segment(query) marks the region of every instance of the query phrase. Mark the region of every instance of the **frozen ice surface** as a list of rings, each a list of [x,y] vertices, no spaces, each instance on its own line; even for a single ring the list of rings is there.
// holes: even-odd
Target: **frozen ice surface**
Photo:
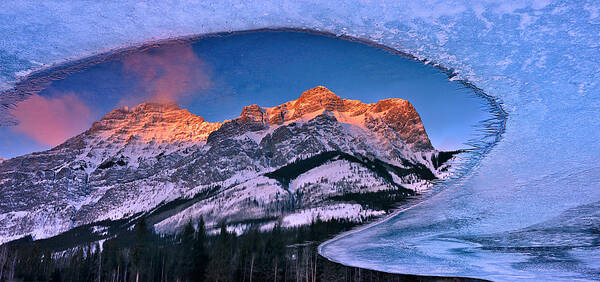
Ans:
[[[600,167],[597,160],[600,155],[600,71],[600,4],[596,1],[456,1],[433,1],[363,1],[359,2],[319,1],[252,1],[155,2],[151,3],[128,1],[99,2],[5,1],[0,2],[0,90],[9,90],[28,73],[71,60],[156,40],[215,32],[274,27],[308,28],[372,40],[456,70],[455,78],[467,79],[487,93],[501,100],[508,116],[502,140],[472,169],[469,175],[419,204],[378,225],[341,237],[322,246],[321,253],[331,259],[350,265],[403,273],[467,276],[501,280],[533,279],[542,280],[600,279],[600,228],[598,210],[600,203]],[[0,95],[0,123],[9,125],[12,121],[6,109],[23,98],[21,93],[8,91]]]

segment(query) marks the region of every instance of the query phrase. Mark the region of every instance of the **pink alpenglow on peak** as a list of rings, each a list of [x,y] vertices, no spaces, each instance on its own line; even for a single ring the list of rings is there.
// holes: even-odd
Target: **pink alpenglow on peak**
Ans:
[[[146,143],[153,142],[157,143],[182,142],[196,142],[205,141],[209,134],[220,127],[221,123],[214,123],[206,122],[202,117],[190,113],[185,109],[181,109],[176,103],[162,103],[150,102],[133,107],[122,107],[112,111],[99,120],[93,123],[90,132],[95,133],[110,134],[115,133],[115,138],[125,139],[134,138]]]
[[[277,125],[297,120],[320,112],[327,111],[334,113],[340,122],[345,123],[352,123],[358,126],[364,126],[367,121],[374,118],[379,118],[391,126],[410,148],[415,151],[427,151],[434,150],[419,115],[410,102],[397,98],[393,98],[382,100],[376,103],[367,104],[357,100],[342,99],[324,86],[318,86],[304,92],[297,100],[290,101],[278,106],[270,108],[261,108],[256,105],[251,106],[256,113],[261,112],[261,119],[267,121],[272,125]]]

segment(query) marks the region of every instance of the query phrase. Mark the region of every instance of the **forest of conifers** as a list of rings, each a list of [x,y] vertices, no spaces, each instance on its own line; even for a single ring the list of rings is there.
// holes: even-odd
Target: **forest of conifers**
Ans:
[[[201,219],[195,226],[190,222],[177,236],[159,236],[146,226],[145,220],[140,220],[133,229],[103,242],[102,247],[97,243],[54,254],[35,242],[0,247],[0,281],[185,281],[335,281],[421,281],[440,280],[440,278],[397,275],[344,266],[327,260],[317,253],[317,244],[337,233],[350,229],[357,224],[342,220],[316,221],[308,226],[284,229],[277,226],[272,231],[262,232],[254,228],[238,236],[227,231],[224,224],[216,235],[209,235]]]

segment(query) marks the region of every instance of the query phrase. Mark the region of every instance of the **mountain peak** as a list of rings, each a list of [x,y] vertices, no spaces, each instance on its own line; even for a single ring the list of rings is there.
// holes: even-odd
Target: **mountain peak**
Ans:
[[[317,96],[322,95],[329,95],[334,96],[340,98],[336,95],[330,90],[324,86],[319,85],[319,86],[314,87],[305,91],[301,94],[300,98],[307,97],[309,97],[317,95]]]
[[[249,105],[244,107],[240,116],[241,119],[244,120],[259,122],[262,122],[264,114],[262,109],[256,104],[252,104],[254,105]]]
[[[317,103],[322,104],[326,103],[331,102],[341,105],[342,99],[327,88],[323,86],[318,86],[311,89],[304,91],[295,104],[302,103]]]
[[[296,101],[294,105],[295,111],[293,119],[307,113],[313,112],[318,110],[323,109],[330,111],[339,111],[343,109],[343,103],[342,99],[324,86],[318,86],[304,92]]]
[[[138,105],[130,109],[133,112],[162,112],[180,110],[182,109],[176,103],[170,102],[163,103],[161,102],[147,102]],[[127,110],[129,110],[129,107],[123,107]]]
[[[226,128],[229,128],[228,137],[237,134],[241,134],[251,128],[253,132],[272,126],[279,126],[285,123],[300,119],[311,119],[321,112],[330,112],[336,119],[341,117],[342,123],[350,123],[357,126],[370,127],[364,122],[374,118],[379,119],[396,132],[409,148],[418,151],[429,151],[434,149],[430,142],[419,115],[414,108],[408,101],[397,98],[384,99],[376,103],[367,104],[357,100],[342,99],[324,86],[318,86],[303,92],[299,98],[271,108],[264,108],[255,104],[244,107],[239,118],[235,119],[235,123],[227,124]],[[241,126],[237,131],[230,128]],[[367,132],[374,129],[366,128]]]
[[[372,106],[374,106],[372,110],[375,113],[383,113],[383,119],[393,128],[394,128],[406,143],[415,151],[425,151],[434,150],[434,149],[428,137],[419,115],[411,103],[405,100],[396,98],[390,98],[379,101]]]
[[[171,112],[175,112],[190,113],[186,110],[181,108],[175,103],[168,103],[146,102],[133,107],[125,106],[120,107],[108,113],[101,118],[101,120],[120,120],[129,119],[133,116],[150,115],[160,115]],[[198,117],[202,119],[202,117]]]
[[[219,128],[222,123],[213,123],[207,122],[200,116],[195,115],[173,103],[165,103],[150,102],[131,107],[122,107],[114,110],[107,114],[98,121],[94,122],[90,129],[90,133],[98,133],[103,132],[102,136],[113,136],[112,139],[128,139],[133,136],[145,143],[153,141],[159,143],[180,141],[193,142],[204,141],[211,132]]]

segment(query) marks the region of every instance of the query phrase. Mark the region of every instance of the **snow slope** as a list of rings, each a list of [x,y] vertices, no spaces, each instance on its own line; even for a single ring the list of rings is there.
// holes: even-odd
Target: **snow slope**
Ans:
[[[597,246],[579,246],[576,236],[569,240],[559,240],[566,229],[594,234],[597,215],[588,207],[600,202],[600,171],[595,164],[600,153],[598,137],[600,103],[599,94],[600,5],[595,1],[563,1],[542,0],[520,1],[423,1],[365,1],[357,2],[303,1],[286,2],[274,1],[206,1],[201,4],[187,3],[140,3],[132,1],[76,4],[59,2],[3,1],[0,5],[0,87],[7,90],[31,70],[113,49],[166,38],[205,33],[269,27],[307,28],[368,39],[454,69],[453,79],[468,79],[488,94],[498,98],[509,115],[501,141],[480,161],[480,155],[474,155],[469,167],[477,163],[469,176],[419,205],[380,225],[328,243],[321,250],[325,256],[347,264],[397,272],[424,274],[472,276],[499,280],[535,279],[543,280],[597,279],[600,251]],[[8,92],[0,96],[0,105],[6,107],[22,98],[19,93]],[[552,242],[548,247],[529,250],[511,248],[517,246],[534,246],[539,242]],[[380,241],[382,234],[394,236],[388,243]],[[5,113],[1,120],[7,125],[11,120]],[[556,219],[567,216],[574,224]],[[529,231],[536,226],[542,226],[542,232]],[[481,152],[487,152],[490,147],[483,145]],[[498,249],[499,242],[510,247]]]
[[[439,152],[432,147],[418,114],[409,102],[399,99],[388,99],[370,104],[342,99],[324,87],[320,86],[303,92],[300,98],[272,108],[264,108],[257,105],[246,106],[239,117],[222,123],[209,123],[172,103],[145,103],[132,108],[124,107],[113,110],[91,125],[90,129],[49,150],[16,157],[0,163],[0,227],[0,243],[29,235],[36,239],[54,236],[63,232],[107,219],[114,221],[140,216],[149,217],[158,231],[174,233],[190,220],[197,221],[202,216],[211,227],[223,222],[232,225],[242,225],[246,222],[275,221],[294,213],[317,214],[324,208],[335,204],[352,202],[352,194],[384,191],[400,198],[413,194],[410,189],[425,189],[446,172],[437,163]],[[346,212],[337,212],[335,218],[346,215],[347,219],[360,221],[389,210],[380,205],[381,211],[352,207]],[[323,170],[342,170],[329,176],[320,174]]]

